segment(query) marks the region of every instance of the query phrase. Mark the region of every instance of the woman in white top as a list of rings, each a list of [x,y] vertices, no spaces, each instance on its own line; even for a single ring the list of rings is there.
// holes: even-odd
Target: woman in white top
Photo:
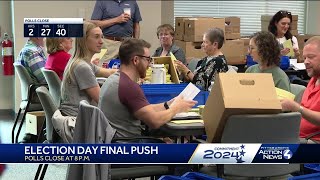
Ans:
[[[288,48],[284,48],[282,44],[286,41],[286,40],[291,39],[293,47],[294,55],[295,56],[290,58],[293,58],[298,59],[300,55],[299,49],[298,42],[296,37],[292,35],[290,31],[291,29],[290,25],[292,21],[292,17],[291,12],[280,10],[282,11],[279,11],[274,15],[270,21],[268,28],[269,31],[275,35],[280,45],[281,49],[281,55],[286,56],[290,51],[290,49]]]

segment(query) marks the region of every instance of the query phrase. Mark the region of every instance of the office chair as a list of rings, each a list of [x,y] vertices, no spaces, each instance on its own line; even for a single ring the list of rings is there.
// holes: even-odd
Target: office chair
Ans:
[[[49,91],[57,107],[61,106],[60,105],[61,93],[61,81],[57,74],[54,71],[42,68],[41,70],[44,75],[44,76],[49,87]]]
[[[73,143],[105,144],[106,143],[116,142],[119,143],[130,143],[134,142],[133,139],[140,139],[138,138],[118,138],[120,139],[113,138],[116,130],[112,128],[104,114],[100,109],[94,106],[90,105],[87,101],[84,100],[80,102],[79,111],[74,132]],[[68,169],[67,180],[90,179],[113,179],[134,178],[152,176],[156,176],[166,174],[168,174],[169,170],[168,166],[131,166],[115,168],[111,167],[110,171],[110,165],[106,164],[87,164],[83,165],[77,164],[71,164]],[[89,171],[94,169],[94,172]]]
[[[299,133],[301,114],[296,112],[292,112],[290,113],[268,114],[251,115],[253,114],[239,115],[233,115],[228,118],[221,139],[221,143],[290,143],[295,144],[299,143]],[[200,171],[205,173],[209,171],[216,171],[211,168],[217,168],[217,173],[218,177],[227,176],[236,176],[256,178],[286,175],[295,172],[300,171],[300,165],[298,164],[280,165],[274,164],[272,165],[217,165],[217,167],[203,167]]]
[[[28,111],[37,111],[42,110],[42,107],[35,92],[35,90],[40,84],[35,84],[27,71],[24,66],[19,63],[14,63],[15,70],[17,73],[20,79],[21,87],[21,97],[22,99],[18,113],[15,119],[14,125],[12,129],[12,143],[17,143],[18,141],[19,135],[21,131],[22,126],[25,120],[25,117]],[[16,136],[15,135],[15,130],[20,116],[22,112],[22,117]]]
[[[199,59],[193,58],[195,59],[191,59],[191,60],[188,64],[187,66],[190,71],[193,72],[195,70],[199,60],[201,59]]]
[[[45,143],[55,143],[59,142],[60,139],[58,134],[55,132],[52,121],[52,117],[55,111],[59,109],[58,108],[55,103],[47,88],[43,86],[36,88],[36,92],[38,96],[45,113],[45,119],[46,135],[46,139]],[[49,164],[39,164],[35,177],[35,179],[43,179],[45,175],[48,165]],[[45,128],[42,128],[42,132],[44,129]]]
[[[303,94],[306,88],[305,86],[297,84],[290,84],[291,92],[291,93],[295,95],[295,99],[294,100],[299,103],[301,102]]]

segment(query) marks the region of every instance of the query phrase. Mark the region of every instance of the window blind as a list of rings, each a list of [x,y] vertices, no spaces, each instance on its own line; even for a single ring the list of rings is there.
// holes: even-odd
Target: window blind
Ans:
[[[174,17],[198,16],[219,17],[238,16],[241,20],[241,24],[240,28],[242,36],[246,36],[251,35],[256,32],[261,30],[261,15],[274,15],[277,11],[281,10],[285,10],[289,11],[294,15],[298,15],[298,33],[304,33],[305,17],[305,1],[269,1],[265,0],[249,1],[220,1],[222,0],[214,1],[201,1],[179,0],[174,0]]]

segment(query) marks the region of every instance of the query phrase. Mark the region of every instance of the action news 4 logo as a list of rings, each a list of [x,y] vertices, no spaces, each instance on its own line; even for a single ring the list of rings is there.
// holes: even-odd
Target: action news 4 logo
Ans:
[[[288,160],[292,158],[293,154],[289,147],[261,147],[258,153],[260,155],[262,155],[262,159],[267,160],[280,159],[284,159]]]
[[[243,163],[245,162],[243,159],[246,152],[245,151],[245,145],[242,144],[239,148],[239,146],[228,146],[214,147],[214,149],[205,150],[204,152],[203,159],[214,159],[224,161],[222,160],[233,159],[236,160],[233,162],[238,163]]]

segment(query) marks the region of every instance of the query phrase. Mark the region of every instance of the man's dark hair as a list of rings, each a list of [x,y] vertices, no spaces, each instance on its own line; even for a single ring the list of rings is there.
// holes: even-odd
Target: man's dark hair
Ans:
[[[121,63],[122,64],[128,65],[133,57],[133,56],[138,55],[143,55],[144,53],[144,48],[150,48],[151,46],[151,44],[142,39],[131,38],[123,41],[119,49],[119,55]]]

